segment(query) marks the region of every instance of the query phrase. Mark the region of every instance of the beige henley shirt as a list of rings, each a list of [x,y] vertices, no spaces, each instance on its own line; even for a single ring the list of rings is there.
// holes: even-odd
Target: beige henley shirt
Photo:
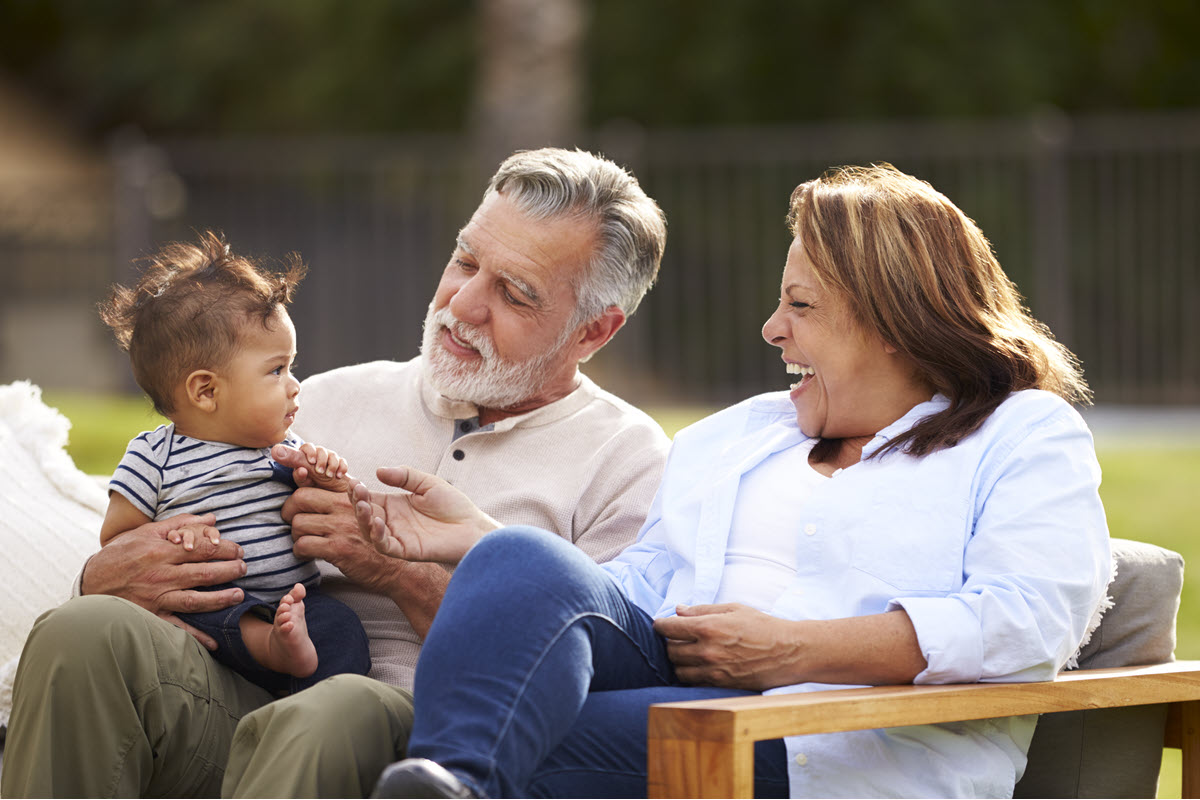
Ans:
[[[315,375],[303,382],[298,415],[293,430],[305,440],[331,448],[348,461],[351,473],[375,489],[385,489],[374,477],[379,466],[407,465],[438,475],[459,488],[483,510],[503,524],[532,524],[571,540],[597,561],[606,561],[634,540],[658,487],[670,440],[649,416],[601,388],[585,376],[572,394],[528,413],[496,422],[491,430],[456,431],[455,425],[478,416],[475,405],[444,399],[424,381],[419,357],[405,363],[382,361],[346,367]],[[330,565],[322,562],[322,589],[350,606],[360,617],[371,643],[372,677],[410,689],[421,641],[392,600],[359,588]]]

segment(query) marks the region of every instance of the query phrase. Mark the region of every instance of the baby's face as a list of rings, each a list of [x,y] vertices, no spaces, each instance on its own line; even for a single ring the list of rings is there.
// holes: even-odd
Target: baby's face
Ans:
[[[240,350],[221,372],[222,396],[217,397],[217,423],[225,433],[220,440],[247,447],[263,448],[276,444],[285,438],[298,410],[299,383],[291,371],[296,355],[296,338],[294,325],[283,306],[279,306],[266,327],[254,321],[243,327]]]

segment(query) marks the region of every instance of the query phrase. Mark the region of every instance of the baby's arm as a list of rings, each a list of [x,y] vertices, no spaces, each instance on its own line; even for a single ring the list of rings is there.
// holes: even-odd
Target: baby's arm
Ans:
[[[120,534],[138,527],[152,521],[148,516],[132,504],[128,499],[118,492],[109,493],[109,503],[100,533],[100,542],[102,546],[106,545],[114,538]]]

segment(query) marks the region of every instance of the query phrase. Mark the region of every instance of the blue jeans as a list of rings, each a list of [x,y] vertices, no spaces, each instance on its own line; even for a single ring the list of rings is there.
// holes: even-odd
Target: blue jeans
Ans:
[[[213,637],[218,646],[213,655],[217,660],[233,669],[248,680],[278,696],[293,694],[335,674],[351,673],[365,675],[370,669],[369,642],[358,617],[348,606],[310,586],[304,601],[308,633],[318,653],[318,668],[314,674],[303,679],[263,668],[250,654],[241,635],[240,620],[244,614],[251,613],[269,622],[273,620],[278,603],[260,600],[247,591],[241,603],[218,611],[178,615],[182,620]],[[229,584],[213,588],[227,588]]]
[[[677,681],[662,638],[653,629],[651,618],[628,600],[617,584],[581,551],[557,536],[532,528],[508,528],[484,536],[457,568],[423,647],[415,677],[415,719],[407,755],[434,759],[486,796],[644,797],[646,793],[646,733],[648,705],[657,702],[745,695],[751,692],[684,685]],[[762,743],[756,749],[756,792],[761,796],[787,796],[786,754],[781,740]]]

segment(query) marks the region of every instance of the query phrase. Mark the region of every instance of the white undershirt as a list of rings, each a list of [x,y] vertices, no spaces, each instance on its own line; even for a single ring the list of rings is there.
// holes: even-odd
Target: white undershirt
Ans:
[[[803,504],[826,479],[807,462],[814,440],[804,440],[767,458],[741,479],[732,519],[721,583],[716,598],[717,603],[738,602],[768,612],[780,595],[794,580],[798,564],[796,543],[800,530],[796,522]]]

